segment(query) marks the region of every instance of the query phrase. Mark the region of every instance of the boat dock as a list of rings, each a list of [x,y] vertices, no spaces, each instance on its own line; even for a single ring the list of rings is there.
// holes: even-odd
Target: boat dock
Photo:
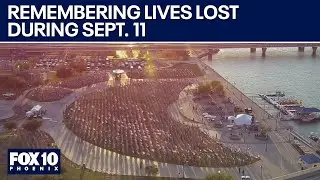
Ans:
[[[280,96],[272,96],[263,94],[259,94],[260,97],[267,102],[280,111],[279,115],[280,115],[281,120],[299,120],[302,122],[312,122],[319,119],[319,115],[314,114],[316,113],[320,113],[320,109],[312,107],[307,107],[303,106],[301,102],[300,103],[296,100],[285,100],[283,101],[279,100],[279,99],[285,97],[284,93]],[[278,98],[278,100],[275,100],[275,98]]]

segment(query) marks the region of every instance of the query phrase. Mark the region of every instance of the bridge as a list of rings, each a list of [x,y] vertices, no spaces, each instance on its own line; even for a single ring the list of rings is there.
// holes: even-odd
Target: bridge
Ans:
[[[212,59],[212,54],[214,54],[216,49],[235,48],[249,48],[251,53],[255,53],[257,48],[262,48],[262,56],[265,56],[268,48],[289,47],[297,47],[299,52],[303,52],[305,48],[310,47],[312,48],[312,54],[316,55],[317,48],[320,47],[320,43],[160,43],[129,43],[125,44],[121,43],[76,43],[52,43],[8,43],[0,44],[0,52],[8,51],[13,52],[38,53],[52,52],[52,53],[65,51],[72,52],[103,52],[121,50],[147,50],[151,51],[166,50],[184,50],[188,49],[199,50],[206,50],[208,51],[201,56],[209,56],[209,59]]]

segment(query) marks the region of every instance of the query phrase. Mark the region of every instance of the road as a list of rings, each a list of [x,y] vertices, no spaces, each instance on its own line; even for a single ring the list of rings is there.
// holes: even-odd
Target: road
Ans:
[[[318,171],[317,171],[307,174],[293,178],[287,179],[290,180],[320,180],[320,170]]]

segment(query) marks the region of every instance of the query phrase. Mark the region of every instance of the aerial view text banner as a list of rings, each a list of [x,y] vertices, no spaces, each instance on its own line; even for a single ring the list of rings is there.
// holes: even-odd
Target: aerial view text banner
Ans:
[[[320,41],[319,24],[319,16],[318,9],[320,2],[316,0],[295,1],[283,0],[256,1],[246,0],[241,1],[235,0],[158,0],[151,1],[141,0],[89,0],[83,1],[67,0],[63,1],[53,0],[42,1],[38,0],[2,0],[0,4],[0,23],[1,27],[0,40],[9,42],[18,41],[98,41],[102,42],[119,41],[164,41],[187,42],[248,41]]]

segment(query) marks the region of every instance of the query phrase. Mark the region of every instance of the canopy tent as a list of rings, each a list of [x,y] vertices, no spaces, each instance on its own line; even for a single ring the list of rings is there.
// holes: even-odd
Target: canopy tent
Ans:
[[[39,105],[35,105],[31,110],[31,112],[35,112],[40,111],[40,109],[43,107]]]
[[[237,118],[233,116],[229,116],[228,119],[230,121],[232,121],[233,119],[233,121]]]
[[[120,74],[124,73],[124,70],[118,69],[113,70],[113,73],[116,74]]]
[[[236,125],[251,125],[252,121],[252,116],[245,114],[238,114],[235,119],[234,121]]]

